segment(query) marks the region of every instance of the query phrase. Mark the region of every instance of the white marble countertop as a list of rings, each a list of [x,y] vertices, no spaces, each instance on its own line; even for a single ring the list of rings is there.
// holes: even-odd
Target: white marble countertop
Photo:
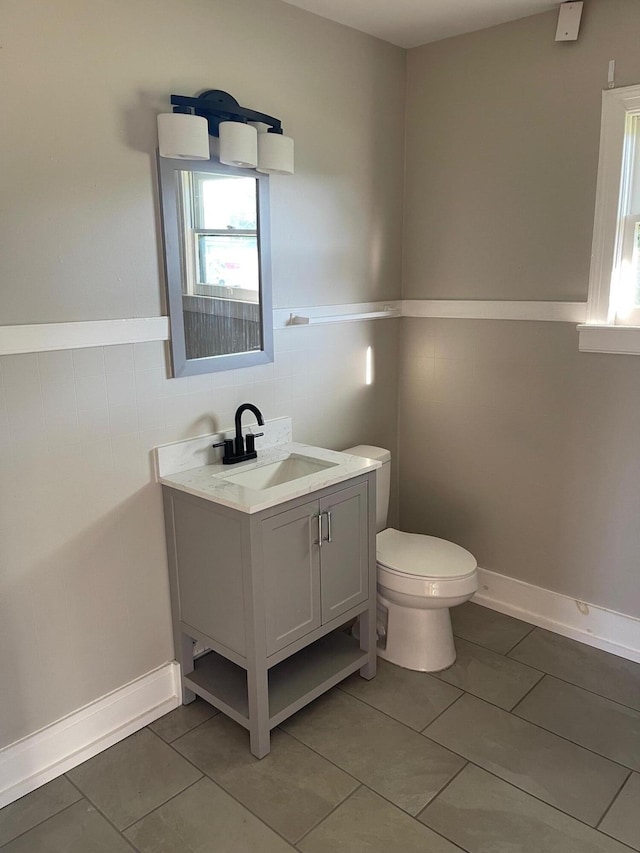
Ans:
[[[377,469],[381,463],[374,460],[294,442],[287,442],[258,451],[258,459],[232,465],[224,465],[219,462],[173,473],[166,473],[158,476],[158,481],[167,486],[246,513],[255,513]],[[329,467],[282,484],[260,490],[251,489],[229,481],[227,477],[286,459],[293,455],[300,456],[323,462],[335,463]]]

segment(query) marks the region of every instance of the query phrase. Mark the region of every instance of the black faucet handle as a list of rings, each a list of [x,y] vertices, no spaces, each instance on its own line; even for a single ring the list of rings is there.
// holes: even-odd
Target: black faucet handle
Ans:
[[[224,447],[224,454],[223,459],[230,459],[233,455],[234,451],[233,448],[234,444],[233,439],[226,439],[223,441],[212,445],[213,448]]]
[[[255,438],[265,435],[262,431],[261,433],[248,433],[245,437],[245,445],[247,453],[251,453],[255,452]]]

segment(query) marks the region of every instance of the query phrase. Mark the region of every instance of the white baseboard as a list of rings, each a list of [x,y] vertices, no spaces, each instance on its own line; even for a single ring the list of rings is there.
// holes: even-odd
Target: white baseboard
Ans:
[[[472,600],[479,604],[627,659],[640,663],[640,619],[601,607],[484,569],[479,568],[478,589]]]
[[[0,750],[0,808],[10,803],[81,763],[157,719],[180,704],[179,668],[177,662],[169,662],[39,731]]]

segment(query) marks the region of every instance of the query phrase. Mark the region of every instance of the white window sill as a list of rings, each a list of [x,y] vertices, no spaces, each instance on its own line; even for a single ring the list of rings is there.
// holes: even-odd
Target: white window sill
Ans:
[[[640,327],[636,326],[581,324],[577,326],[579,337],[579,350],[583,352],[589,352],[632,355],[640,355]]]

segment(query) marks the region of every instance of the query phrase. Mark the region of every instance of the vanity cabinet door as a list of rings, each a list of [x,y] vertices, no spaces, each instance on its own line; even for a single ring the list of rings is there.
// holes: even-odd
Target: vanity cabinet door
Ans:
[[[271,517],[262,522],[262,548],[266,606],[266,633],[267,655],[272,654],[295,641],[321,625],[320,584],[320,550],[317,543],[319,530],[318,515],[318,500]]]
[[[368,586],[368,490],[366,483],[341,490],[320,500],[323,523],[323,540],[321,549],[321,595],[323,624],[337,617],[368,598],[369,593]]]

